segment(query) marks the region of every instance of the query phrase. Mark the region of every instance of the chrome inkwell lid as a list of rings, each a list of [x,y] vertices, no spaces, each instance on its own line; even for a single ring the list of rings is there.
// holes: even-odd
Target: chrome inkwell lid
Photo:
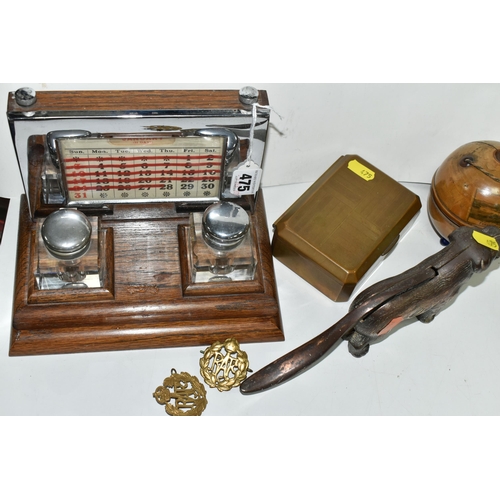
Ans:
[[[240,245],[248,232],[249,226],[249,217],[246,211],[238,205],[230,202],[223,201],[214,204],[207,208],[203,216],[202,223],[202,234],[206,244],[215,250],[223,252],[233,250]]]
[[[47,251],[54,257],[61,260],[75,260],[84,256],[90,248],[91,241],[92,227],[86,216],[80,211],[73,209],[61,209],[48,216],[42,224],[41,235]]]

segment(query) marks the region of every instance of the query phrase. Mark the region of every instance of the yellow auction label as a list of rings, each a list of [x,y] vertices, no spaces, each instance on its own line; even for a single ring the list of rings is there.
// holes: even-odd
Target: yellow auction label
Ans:
[[[493,237],[477,231],[473,231],[472,237],[473,235],[473,237],[478,243],[491,249],[497,251],[499,250],[499,245],[495,238]]]
[[[348,164],[348,168],[357,175],[367,181],[372,181],[375,177],[375,173],[357,160],[351,160]]]

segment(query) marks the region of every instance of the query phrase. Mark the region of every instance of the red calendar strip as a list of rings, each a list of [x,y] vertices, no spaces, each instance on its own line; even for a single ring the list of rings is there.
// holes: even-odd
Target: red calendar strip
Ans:
[[[126,174],[120,171],[114,172],[82,172],[82,171],[66,174],[66,179],[81,178],[85,180],[92,179],[100,180],[100,178],[113,177],[121,177],[127,179],[134,179],[141,178],[162,180],[165,176],[155,170],[150,172],[151,175],[146,175],[144,170],[133,171]],[[220,171],[215,169],[209,170],[195,170],[191,169],[183,172],[173,171],[166,173],[170,179],[176,178],[175,179],[179,180],[179,176],[182,178],[198,176],[213,177],[220,178]]]
[[[135,162],[155,160],[156,161],[162,161],[169,160],[167,161],[184,160],[194,160],[198,161],[203,160],[222,160],[222,155],[194,155],[170,156],[171,155],[162,156],[149,156],[145,155],[143,156],[139,155],[131,157],[118,156],[104,157],[97,157],[89,158],[81,157],[65,158],[65,163],[68,164],[82,162],[95,162],[99,163],[105,161],[110,161],[123,163],[128,161]]]
[[[141,185],[134,185],[112,184],[103,186],[99,185],[91,189],[86,186],[78,186],[68,187],[68,191],[73,192],[90,192],[94,191],[101,192],[99,191],[117,190],[121,191],[138,190],[145,190],[145,191],[153,189],[167,189],[165,184],[148,184],[147,186]]]
[[[69,166],[65,166],[66,171],[91,168],[96,168],[100,165],[104,165],[111,170],[117,170],[118,172],[122,169],[126,168],[131,169],[136,169],[142,165],[140,164],[116,165],[99,163],[95,165],[85,164],[77,164]],[[207,168],[211,167],[219,169],[221,165],[217,164],[207,163],[203,164],[195,163],[196,167],[200,168]],[[170,166],[179,169],[186,168],[191,164],[185,163],[187,164],[178,164],[172,165]],[[152,170],[159,167],[161,165],[148,165]]]
[[[151,182],[175,182],[179,181],[186,182],[198,180],[200,181],[208,179],[219,180],[221,177],[219,172],[208,175],[188,175],[190,176],[183,175],[174,177],[170,177],[167,179],[161,177],[155,176],[140,177],[134,176],[124,176],[118,179],[119,182],[138,182],[142,181],[150,183]],[[67,180],[67,184],[69,185],[77,183],[83,184],[92,183],[102,183],[109,178],[109,182],[116,182],[117,179],[106,176],[98,176],[94,177],[90,176],[74,176],[75,179]]]

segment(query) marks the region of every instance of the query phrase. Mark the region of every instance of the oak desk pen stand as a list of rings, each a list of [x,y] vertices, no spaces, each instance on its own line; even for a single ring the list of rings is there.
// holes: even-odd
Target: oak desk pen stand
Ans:
[[[12,335],[9,355],[26,355],[206,345],[232,337],[241,342],[281,341],[283,336],[263,198],[258,188],[270,114],[266,92],[247,87],[237,91],[57,91],[35,92],[25,87],[9,94],[7,115],[26,193],[21,202]]]

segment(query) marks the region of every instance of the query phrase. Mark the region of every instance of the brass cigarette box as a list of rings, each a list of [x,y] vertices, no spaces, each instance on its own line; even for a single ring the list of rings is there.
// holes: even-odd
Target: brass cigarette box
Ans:
[[[359,283],[375,265],[389,253],[421,209],[421,201],[417,195],[357,155],[346,155],[339,158],[273,225],[274,231],[272,245],[273,255],[284,264],[335,302],[347,301]]]

